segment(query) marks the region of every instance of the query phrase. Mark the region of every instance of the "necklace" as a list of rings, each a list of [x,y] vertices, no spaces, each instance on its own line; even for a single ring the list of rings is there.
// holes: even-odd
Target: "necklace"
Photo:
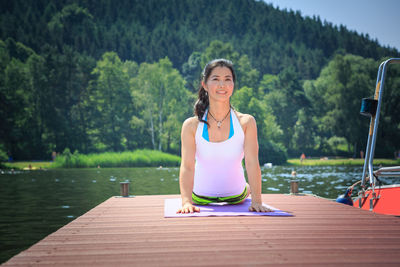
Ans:
[[[216,120],[213,115],[212,115],[210,111],[209,112],[210,115],[212,119],[214,119],[217,123],[217,127],[220,128],[222,124],[222,123],[227,117],[230,112],[230,108],[227,114],[226,114],[224,118],[220,121]]]

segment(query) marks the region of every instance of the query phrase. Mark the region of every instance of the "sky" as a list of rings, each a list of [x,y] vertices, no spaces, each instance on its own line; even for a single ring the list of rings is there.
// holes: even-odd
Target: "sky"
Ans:
[[[264,0],[264,2],[272,4],[280,9],[294,10],[295,11],[299,10],[303,16],[311,16],[315,15],[320,17],[323,22],[325,20],[335,25],[344,25],[349,30],[353,30],[359,33],[369,34],[371,40],[377,39],[380,45],[392,47],[400,51],[400,0]]]

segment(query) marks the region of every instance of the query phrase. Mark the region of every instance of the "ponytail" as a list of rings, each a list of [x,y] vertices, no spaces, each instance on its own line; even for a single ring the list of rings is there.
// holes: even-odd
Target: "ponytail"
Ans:
[[[194,109],[195,114],[198,118],[199,121],[202,122],[206,123],[208,126],[208,122],[202,119],[205,113],[205,112],[209,105],[209,100],[207,91],[204,88],[200,83],[200,86],[198,94],[198,98],[195,104]]]

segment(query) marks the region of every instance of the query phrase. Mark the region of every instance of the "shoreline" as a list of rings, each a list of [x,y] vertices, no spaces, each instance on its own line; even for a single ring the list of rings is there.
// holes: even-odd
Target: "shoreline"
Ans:
[[[332,159],[324,157],[324,158],[311,158],[304,159],[301,163],[301,160],[297,158],[288,159],[287,162],[288,165],[299,166],[363,166],[365,159],[357,158],[358,159],[350,158],[332,158]],[[375,158],[373,162],[374,166],[389,166],[400,165],[400,159],[391,159],[379,158]]]
[[[50,169],[54,169],[53,165],[52,167],[53,162],[51,161],[15,161],[11,162],[3,162],[3,166],[7,169],[24,170],[39,170]],[[31,166],[31,168],[28,167]]]
[[[277,166],[363,166],[364,162],[364,159],[340,158],[328,159],[330,158],[322,158],[320,159],[316,158],[306,159],[301,162],[300,159],[292,158],[287,160],[286,164],[276,165]],[[34,170],[57,169],[64,169],[56,166],[55,162],[49,161],[16,161],[14,162],[4,162],[3,164],[6,169],[25,170]],[[374,160],[374,166],[396,166],[400,165],[400,159],[386,159],[378,158]],[[116,166],[112,168],[121,168],[127,166]],[[150,167],[148,166],[136,166],[139,167]],[[87,167],[90,168],[98,168],[96,167]],[[162,167],[168,167],[167,165]],[[107,167],[101,167],[104,168],[109,168]],[[31,168],[28,167],[31,166]]]

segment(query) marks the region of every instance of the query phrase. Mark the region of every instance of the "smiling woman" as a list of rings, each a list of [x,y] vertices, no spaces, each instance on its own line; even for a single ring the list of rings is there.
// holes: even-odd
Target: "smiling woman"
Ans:
[[[205,66],[199,88],[199,96],[195,106],[195,116],[188,119],[183,123],[181,136],[182,146],[180,176],[180,186],[182,202],[182,206],[177,213],[201,212],[199,208],[193,204],[205,205],[214,202],[226,202],[230,204],[237,204],[243,202],[251,193],[252,201],[249,211],[265,212],[270,210],[261,202],[261,174],[258,157],[258,150],[257,131],[255,119],[250,115],[239,113],[230,106],[230,98],[233,92],[236,78],[232,62],[225,59],[217,59],[210,62]],[[246,183],[242,163],[244,157],[249,180],[249,184]]]
[[[234,88],[234,84],[231,70],[226,67],[215,67],[212,73],[212,75],[207,82],[207,86],[203,80],[202,85],[204,89],[208,93],[209,97],[216,101],[225,100],[231,96]],[[213,101],[210,102],[213,103]]]

